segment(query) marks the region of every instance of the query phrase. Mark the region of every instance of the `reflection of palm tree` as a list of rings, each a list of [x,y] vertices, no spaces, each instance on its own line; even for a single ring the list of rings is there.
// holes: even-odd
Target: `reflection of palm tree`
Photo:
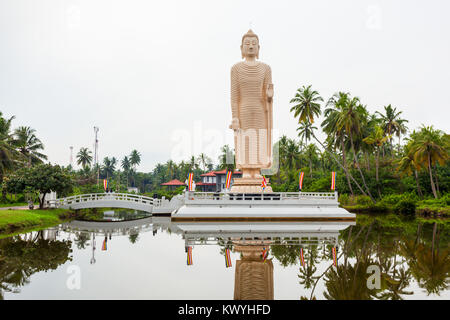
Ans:
[[[90,239],[89,233],[85,232],[79,232],[81,233],[77,233],[76,237],[74,240],[74,241],[76,244],[78,249],[85,249],[86,247],[86,245]]]
[[[314,275],[317,269],[315,265],[318,261],[318,253],[317,246],[311,246],[308,248],[307,261],[305,261],[305,267],[300,267],[299,270],[300,274],[298,276],[299,280],[300,278],[299,284],[304,285],[305,290],[306,289],[310,289],[314,283],[319,277]]]
[[[132,244],[136,243],[138,239],[139,233],[133,233],[129,235],[129,239]]]
[[[399,274],[395,279],[383,273],[383,283],[387,286],[387,291],[382,292],[379,296],[380,299],[387,300],[387,299],[394,300],[403,300],[402,295],[412,295],[414,292],[404,290],[409,286],[409,279],[411,275],[410,271],[403,268],[396,270]]]
[[[340,265],[336,268],[331,268],[326,274],[325,282],[326,290],[323,294],[326,299],[333,300],[370,300],[376,297],[377,289],[369,289],[367,285],[367,275],[366,270],[368,266],[373,264],[373,262],[369,260],[363,260],[357,267],[349,264],[347,265]]]

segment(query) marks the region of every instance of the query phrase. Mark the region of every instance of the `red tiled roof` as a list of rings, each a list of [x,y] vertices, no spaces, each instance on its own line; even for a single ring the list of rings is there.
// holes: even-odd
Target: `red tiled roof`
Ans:
[[[216,176],[214,172],[215,171],[210,171],[212,172],[205,173],[200,176]]]
[[[224,170],[218,171],[212,171],[216,174],[226,174],[226,170],[227,171],[225,168]],[[243,173],[240,171],[236,171],[236,169],[233,173],[233,175],[239,175]]]
[[[215,183],[210,183],[196,182],[196,186],[214,186],[217,184]]]
[[[162,185],[169,186],[181,186],[186,184],[176,179],[174,179],[168,182],[160,184]]]

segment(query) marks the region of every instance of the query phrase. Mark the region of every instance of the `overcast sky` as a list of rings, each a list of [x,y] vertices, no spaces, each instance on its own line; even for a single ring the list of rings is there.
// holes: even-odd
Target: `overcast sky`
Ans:
[[[172,157],[178,160],[203,151],[215,159],[220,145],[232,142],[230,100],[230,67],[241,59],[239,47],[242,35],[251,27],[260,39],[260,59],[271,66],[275,91],[274,104],[274,127],[281,134],[296,137],[296,121],[289,112],[289,102],[298,87],[311,84],[326,100],[336,91],[347,91],[360,98],[370,111],[382,110],[384,105],[391,104],[401,110],[411,129],[426,124],[449,132],[450,38],[450,1],[402,1],[398,0],[310,1],[185,1],[73,1],[0,0],[0,110],[6,116],[16,115],[14,126],[25,125],[35,128],[52,163],[69,164],[70,146],[77,152],[82,147],[93,148],[94,126],[99,126],[99,155],[121,158],[135,148],[142,153],[142,163],[139,170],[150,171],[157,162],[164,162]]]

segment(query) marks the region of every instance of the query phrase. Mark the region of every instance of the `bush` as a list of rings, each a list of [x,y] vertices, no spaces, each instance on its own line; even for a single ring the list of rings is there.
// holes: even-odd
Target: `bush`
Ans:
[[[414,200],[410,199],[403,199],[395,205],[395,212],[408,215],[414,215],[416,211],[416,203]]]
[[[373,205],[373,203],[370,197],[368,196],[360,195],[355,197],[356,204],[359,205],[369,206]]]

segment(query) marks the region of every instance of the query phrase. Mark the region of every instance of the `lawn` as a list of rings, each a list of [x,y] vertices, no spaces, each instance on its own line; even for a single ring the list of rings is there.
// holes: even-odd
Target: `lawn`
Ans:
[[[0,210],[0,238],[4,238],[6,236],[18,231],[33,228],[43,228],[52,226],[58,224],[72,216],[71,212],[65,209],[48,209],[46,210]]]

